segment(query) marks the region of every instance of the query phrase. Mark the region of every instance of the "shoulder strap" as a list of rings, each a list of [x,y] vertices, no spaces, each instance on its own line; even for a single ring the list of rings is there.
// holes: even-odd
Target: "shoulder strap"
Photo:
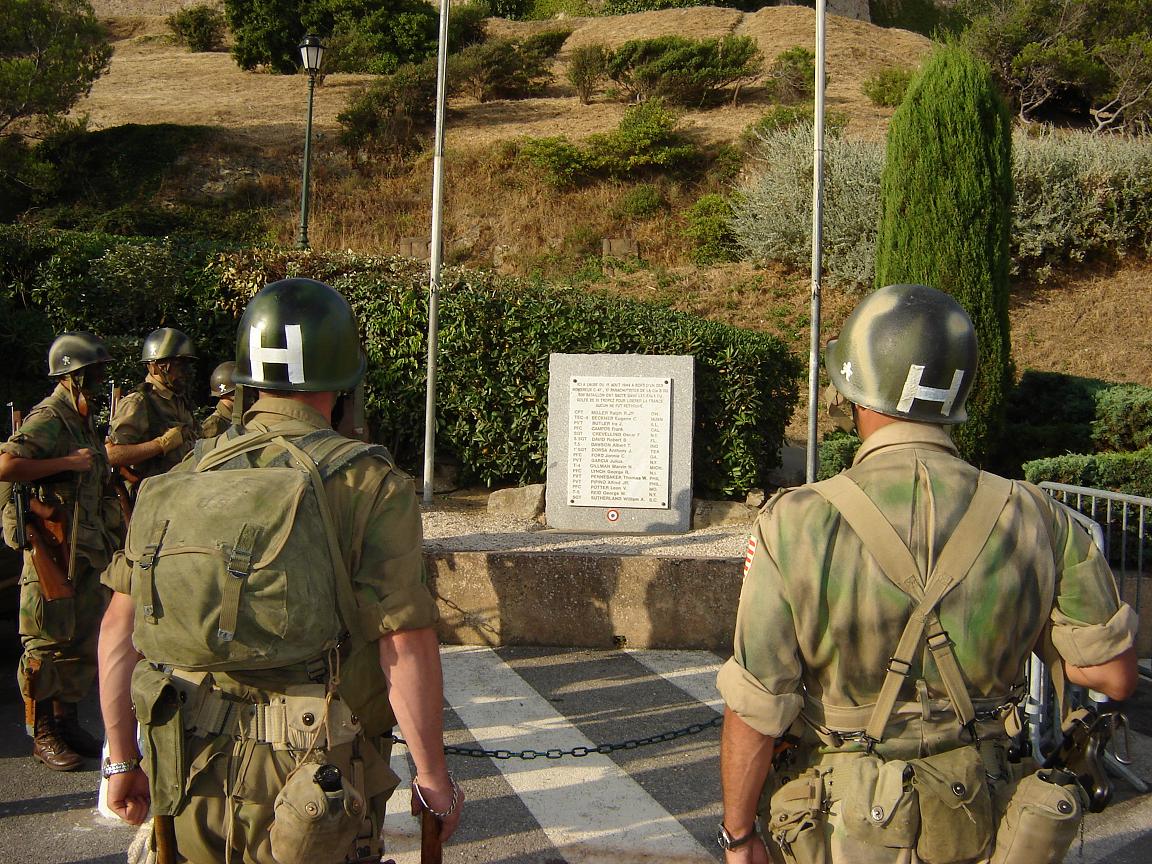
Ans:
[[[917,602],[888,665],[888,671],[865,734],[872,741],[880,741],[902,684],[912,669],[912,654],[925,639],[941,673],[942,680],[961,725],[969,725],[976,715],[953,649],[953,643],[940,623],[936,609],[942,598],[966,577],[992,533],[1011,492],[1012,482],[981,471],[975,493],[967,511],[940,554],[932,571],[922,583],[919,568],[909,549],[873,501],[844,473],[812,486],[841,514],[886,576]]]

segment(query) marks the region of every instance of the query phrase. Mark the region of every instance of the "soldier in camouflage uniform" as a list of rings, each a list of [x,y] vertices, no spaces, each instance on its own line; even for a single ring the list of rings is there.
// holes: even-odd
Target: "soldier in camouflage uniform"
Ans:
[[[231,427],[234,403],[235,389],[233,378],[235,367],[235,361],[228,361],[218,365],[212,374],[210,382],[210,395],[218,400],[215,410],[201,424],[201,437],[210,438],[221,434]]]
[[[379,833],[385,804],[397,780],[387,765],[392,717],[380,714],[390,702],[417,769],[412,787],[442,821],[441,839],[449,837],[459,820],[464,796],[446,770],[442,733],[442,680],[436,631],[437,609],[425,581],[420,516],[411,479],[396,469],[382,448],[371,448],[371,455],[354,460],[323,482],[338,548],[355,592],[356,622],[340,619],[353,634],[341,641],[339,667],[329,655],[326,663],[194,673],[139,657],[133,644],[146,646],[153,606],[136,604],[141,579],[155,578],[157,600],[163,605],[163,540],[150,578],[133,559],[133,536],[104,576],[115,592],[102,626],[100,665],[102,700],[110,757],[103,770],[109,781],[109,806],[127,822],[139,824],[151,804],[156,814],[172,814],[181,860],[204,864],[233,860],[262,864],[283,864],[283,855],[312,864],[343,861],[348,847],[337,841],[303,855],[293,850],[273,852],[288,808],[276,802],[289,792],[297,766],[322,761],[333,764],[362,791],[372,835],[356,841],[350,859],[379,861]],[[243,417],[243,427],[198,444],[195,454],[164,478],[146,481],[133,518],[133,530],[143,523],[149,484],[192,471],[217,448],[227,448],[254,432],[274,433],[305,448],[305,439],[351,441],[330,432],[333,410],[341,394],[353,389],[365,371],[355,321],[347,300],[326,285],[306,279],[288,279],[269,285],[249,303],[239,327],[236,382],[260,391],[258,399]],[[320,681],[336,695],[322,724],[328,735],[358,728],[354,740],[317,747],[284,742],[296,727],[315,728],[320,710],[299,714],[291,700]],[[252,473],[273,469],[283,446],[259,444],[245,458],[254,463]],[[270,703],[287,705],[288,725],[248,720],[269,710]],[[145,748],[145,773],[134,732],[134,716],[142,721],[146,742],[175,741]],[[169,687],[184,693],[174,716],[158,707]],[[289,580],[306,580],[314,574],[306,567],[286,574]],[[300,847],[317,846],[306,830],[299,838]]]
[[[181,331],[171,328],[161,328],[154,331],[145,339],[141,359],[147,366],[147,377],[138,388],[121,399],[110,424],[107,446],[108,458],[114,467],[126,470],[132,492],[141,479],[166,472],[181,461],[191,449],[200,432],[187,393],[197,355],[191,339]]]
[[[111,359],[104,345],[89,333],[65,333],[56,339],[49,350],[49,375],[57,380],[56,389],[30,412],[23,424],[0,449],[0,480],[25,484],[33,498],[55,509],[57,519],[69,533],[76,524],[70,579],[73,597],[45,600],[31,552],[25,552],[21,584],[20,631],[23,648],[18,673],[35,758],[53,770],[68,771],[81,767],[83,757],[98,757],[101,744],[79,726],[76,704],[85,697],[95,680],[98,628],[108,594],[99,576],[122,541],[121,515],[109,482],[109,469],[103,444],[93,425],[91,403],[101,395],[105,364]],[[12,525],[6,525],[6,535],[10,541]]]
[[[860,303],[826,351],[826,367],[840,401],[840,417],[854,423],[864,441],[851,468],[835,479],[783,492],[764,506],[750,538],[732,656],[717,679],[726,707],[721,749],[723,817],[717,838],[729,861],[796,861],[881,862],[989,860],[1000,813],[1031,766],[1011,750],[1004,720],[1014,717],[1030,652],[1050,635],[1070,681],[1125,699],[1135,685],[1135,613],[1119,599],[1111,571],[1090,538],[1063,506],[1032,485],[986,475],[959,458],[948,427],[966,420],[964,405],[976,372],[976,336],[968,315],[951,297],[927,287],[902,285],[880,289]],[[942,794],[965,820],[956,833],[931,822],[931,775],[915,759],[959,764],[972,751],[977,771],[969,784],[953,779]],[[941,561],[952,563],[966,554],[972,564],[949,576],[952,586],[929,617],[910,622],[917,591],[929,592]],[[975,542],[948,549],[948,540],[981,517],[986,521]],[[927,620],[929,636],[900,659],[906,627],[922,634]],[[971,504],[985,485],[1001,490],[993,506]],[[917,572],[902,575],[879,563],[891,555]],[[981,790],[990,786],[983,826],[977,826]],[[964,838],[981,827],[985,834],[963,852]],[[895,776],[886,775],[885,765],[900,766]],[[884,776],[892,780],[884,801]]]

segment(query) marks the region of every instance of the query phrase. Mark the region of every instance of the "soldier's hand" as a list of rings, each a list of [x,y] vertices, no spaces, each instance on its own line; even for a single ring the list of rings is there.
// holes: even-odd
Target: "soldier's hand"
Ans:
[[[134,825],[142,824],[147,817],[150,807],[150,793],[148,779],[144,771],[138,767],[134,770],[126,773],[115,774],[108,779],[108,806],[121,820]]]
[[[771,860],[768,854],[763,840],[759,837],[754,837],[751,841],[733,850],[725,852],[725,864],[771,864]]]
[[[421,798],[441,821],[440,841],[446,841],[456,829],[459,823],[465,797],[463,789],[445,773],[443,777],[431,782],[426,781],[422,776],[412,782],[419,787],[419,796],[413,789],[412,802],[412,815],[419,816],[422,811]]]
[[[70,470],[79,473],[86,473],[91,470],[93,459],[93,454],[91,449],[87,448],[82,448],[76,450],[69,454],[68,458],[70,462]]]
[[[163,434],[155,439],[161,448],[163,454],[167,454],[173,450],[179,448],[186,441],[184,432],[182,426],[177,426],[169,429]]]

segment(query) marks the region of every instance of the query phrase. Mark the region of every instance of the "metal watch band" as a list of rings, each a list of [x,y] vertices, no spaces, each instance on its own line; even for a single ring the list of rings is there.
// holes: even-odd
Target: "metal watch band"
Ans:
[[[132,771],[139,767],[140,763],[139,758],[134,758],[124,761],[112,762],[107,756],[103,762],[101,770],[102,776],[106,779],[118,774],[127,773]]]
[[[737,838],[731,836],[722,821],[717,829],[716,839],[719,846],[726,851],[736,849],[744,845],[758,835],[760,828],[758,817],[754,822],[752,829],[744,836]]]

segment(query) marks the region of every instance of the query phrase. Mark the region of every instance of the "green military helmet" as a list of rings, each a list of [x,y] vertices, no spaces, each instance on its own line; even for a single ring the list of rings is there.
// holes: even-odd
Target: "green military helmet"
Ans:
[[[859,303],[844,323],[838,338],[829,342],[825,353],[826,367],[833,386],[850,402],[888,416],[938,424],[961,424],[968,418],[964,405],[974,383],[977,367],[977,336],[969,315],[954,298],[936,289],[920,285],[891,285],[879,289]]]
[[[210,395],[214,397],[219,398],[233,393],[235,389],[233,378],[236,366],[235,361],[227,361],[218,365],[212,373],[210,380]]]
[[[92,334],[80,331],[63,333],[55,339],[48,352],[48,373],[50,377],[57,377],[72,373],[89,366],[111,362],[112,358],[104,344]]]
[[[254,296],[245,309],[238,328],[234,383],[263,389],[297,391],[341,391],[353,389],[363,376],[366,362],[360,348],[356,319],[350,304],[340,293],[322,282],[304,278],[289,278],[269,284]]]
[[[179,330],[172,328],[159,328],[148,335],[144,341],[141,358],[141,362],[152,362],[175,358],[199,359],[193,342],[186,334]]]

